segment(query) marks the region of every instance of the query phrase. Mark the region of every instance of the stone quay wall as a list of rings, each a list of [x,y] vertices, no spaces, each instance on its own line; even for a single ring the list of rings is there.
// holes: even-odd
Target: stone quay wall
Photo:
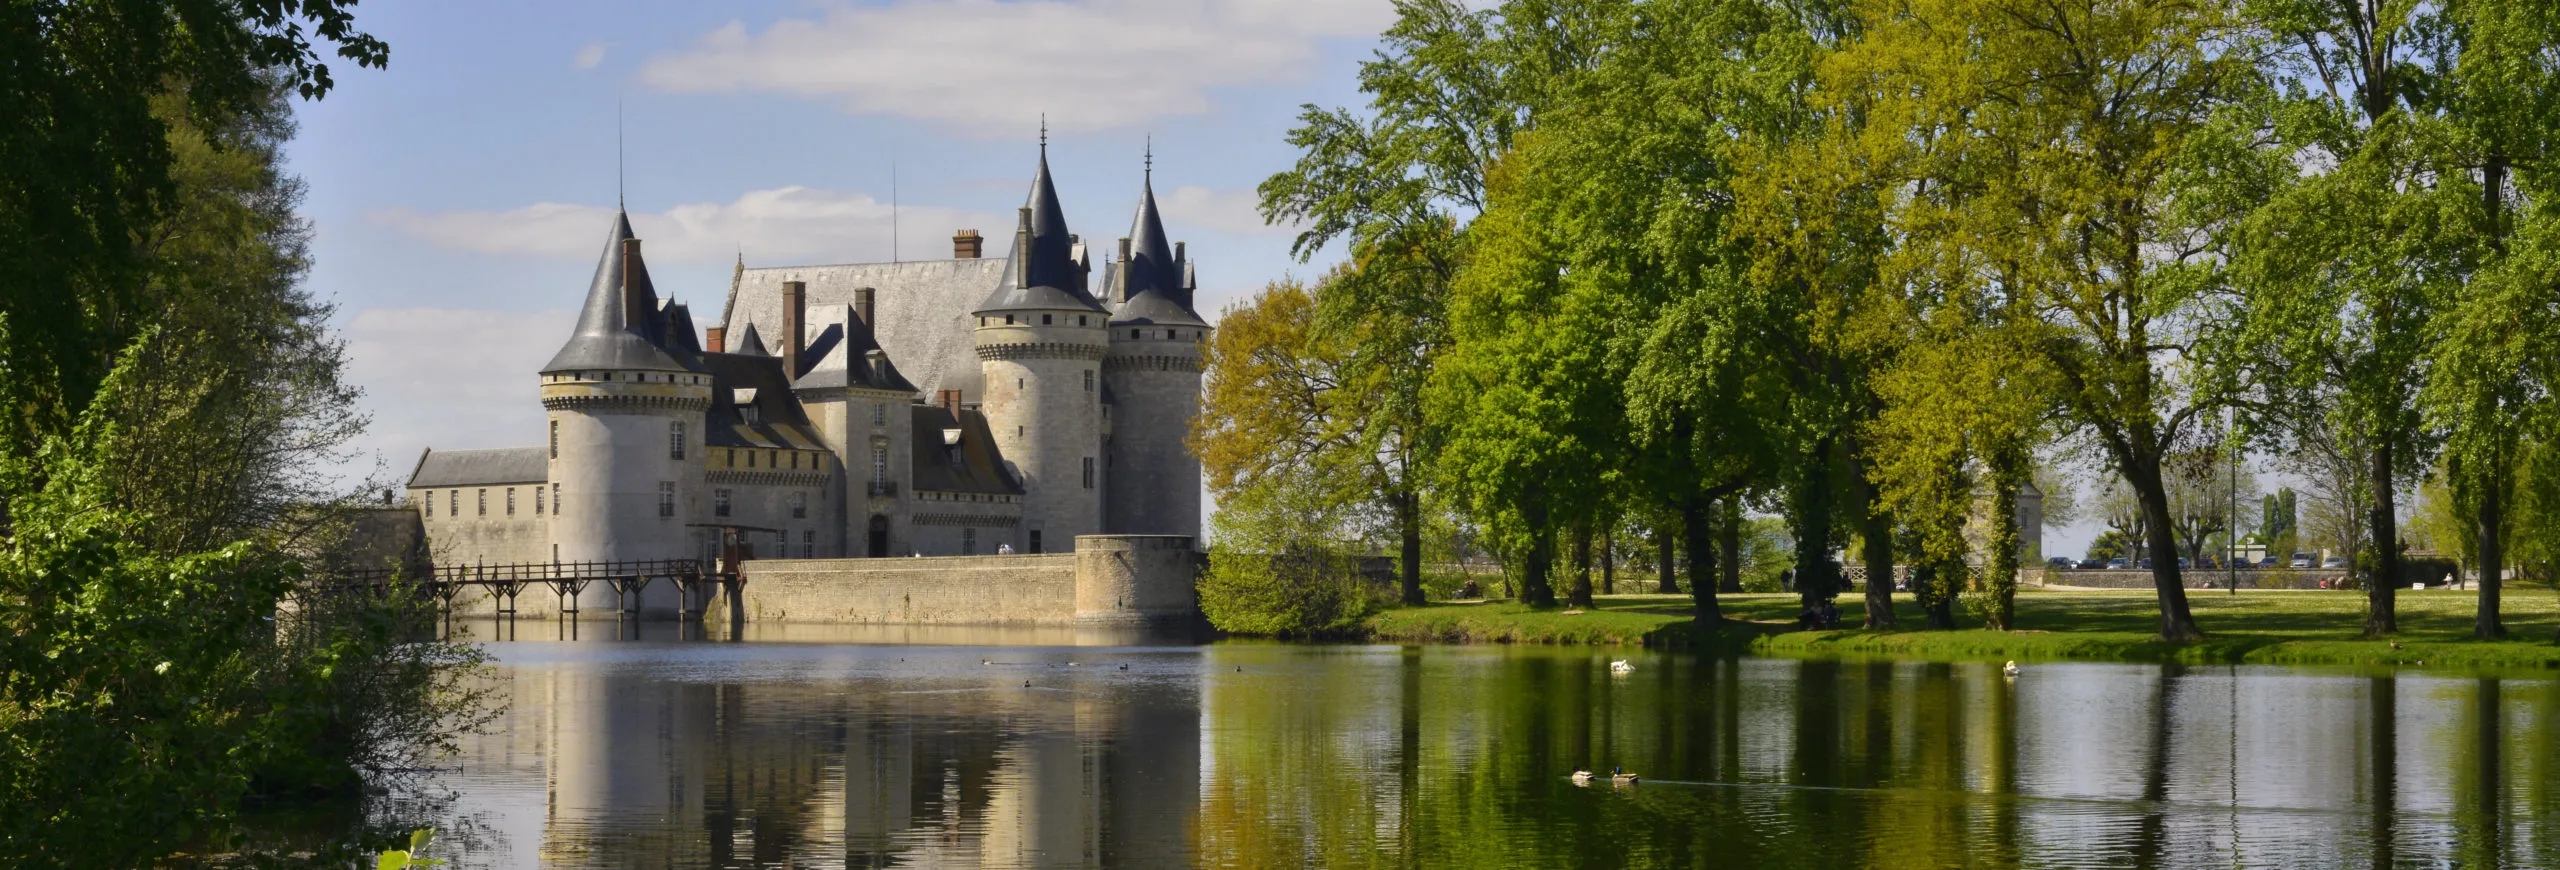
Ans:
[[[1184,625],[1198,616],[1194,586],[1202,562],[1189,536],[1080,535],[1071,554],[863,559],[755,560],[745,563],[741,603],[747,621],[832,624],[1139,627]]]

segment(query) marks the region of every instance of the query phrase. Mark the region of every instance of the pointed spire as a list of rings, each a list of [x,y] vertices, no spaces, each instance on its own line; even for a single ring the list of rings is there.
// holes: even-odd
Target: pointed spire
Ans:
[[[1044,144],[1031,189],[1022,208],[1015,244],[1004,280],[978,311],[996,311],[1035,308],[1079,308],[1103,311],[1087,292],[1084,268],[1077,260],[1073,241],[1051,177]]]
[[[658,307],[638,241],[632,230],[627,213],[618,211],[602,252],[573,336],[543,371],[547,373],[588,369],[643,369],[665,371],[689,371],[661,347],[654,316]]]
[[[762,341],[754,325],[751,323],[746,326],[742,336],[737,339],[729,352],[734,354],[760,356],[771,356],[770,352]]]
[[[1192,309],[1193,301],[1185,281],[1179,246],[1169,244],[1152,187],[1152,151],[1150,139],[1141,194],[1129,235],[1129,251],[1126,260],[1119,265],[1119,285],[1123,304],[1115,314],[1114,322],[1164,322],[1197,323],[1203,322]]]

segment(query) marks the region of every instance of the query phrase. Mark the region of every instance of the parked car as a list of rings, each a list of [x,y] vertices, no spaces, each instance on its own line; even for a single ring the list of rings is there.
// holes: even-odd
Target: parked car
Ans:
[[[2129,568],[2129,560],[2119,557],[2108,561],[2106,567],[2111,570],[2125,570]]]
[[[2148,558],[2144,558],[2139,561],[2138,568],[2142,570],[2148,570],[2152,569],[2152,560]]]
[[[2346,562],[2342,556],[2333,555],[2326,558],[2322,563],[2322,569],[2342,569],[2346,567]]]
[[[2308,569],[2314,566],[2313,557],[2307,553],[2294,553],[2290,561],[2290,567],[2297,569]]]
[[[2077,569],[2088,570],[2104,569],[2111,566],[2106,561],[2094,559],[2083,559],[2077,565]]]
[[[2050,557],[2047,561],[2047,566],[2052,569],[2067,570],[2071,569],[2075,567],[2075,562],[2067,557]]]
[[[2270,554],[2263,557],[2256,565],[2257,568],[2264,569],[2277,569],[2281,563],[2279,557]]]

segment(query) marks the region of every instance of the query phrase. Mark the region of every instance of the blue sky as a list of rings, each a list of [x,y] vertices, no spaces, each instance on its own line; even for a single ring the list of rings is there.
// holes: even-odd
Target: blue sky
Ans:
[[[737,256],[754,265],[889,260],[894,164],[897,252],[909,258],[948,257],[954,229],[981,229],[996,254],[1028,184],[1045,113],[1053,168],[1072,226],[1093,240],[1125,235],[1152,137],[1158,193],[1170,233],[1191,243],[1208,314],[1273,278],[1322,270],[1289,257],[1290,230],[1262,226],[1251,189],[1293,158],[1283,138],[1302,104],[1356,104],[1355,70],[1392,14],[1386,0],[893,0],[861,3],[459,2],[364,5],[359,22],[393,47],[388,70],[334,69],[340,85],[325,101],[302,104],[291,168],[310,184],[305,211],[318,230],[311,287],[333,301],[374,423],[352,472],[404,477],[421,449],[529,444],[541,427],[535,370],[567,336],[617,193],[617,113],[622,189],[661,291],[715,315]]]

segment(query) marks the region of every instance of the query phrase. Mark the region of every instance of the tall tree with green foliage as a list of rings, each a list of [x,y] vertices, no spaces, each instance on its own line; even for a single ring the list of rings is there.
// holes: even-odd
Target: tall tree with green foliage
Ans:
[[[2560,384],[2548,350],[2560,336],[2560,314],[2552,310],[2553,287],[2560,286],[2560,259],[2551,144],[2560,126],[2560,10],[2531,0],[2456,0],[2439,9],[2451,51],[2443,97],[2460,156],[2446,169],[2476,183],[2479,204],[2463,282],[2435,325],[2429,356],[2435,370],[2420,398],[2429,421],[2445,433],[2449,475],[2463,510],[2471,519],[2480,593],[2473,634],[2484,639],[2505,635],[2499,611],[2510,540],[2510,510],[2528,444],[2536,434],[2547,441],[2560,412],[2553,407],[2555,386]]]
[[[1301,153],[1294,167],[1264,180],[1259,189],[1265,219],[1302,226],[1292,251],[1303,260],[1339,239],[1363,267],[1319,299],[1326,324],[1356,335],[1351,362],[1358,378],[1383,392],[1371,410],[1382,418],[1366,431],[1385,437],[1376,446],[1394,465],[1387,498],[1398,505],[1403,596],[1419,604],[1423,495],[1438,422],[1425,415],[1424,383],[1450,340],[1446,300],[1465,256],[1468,224],[1485,206],[1486,172],[1545,101],[1549,84],[1559,73],[1579,67],[1590,46],[1577,26],[1579,4],[1565,0],[1515,0],[1492,9],[1473,9],[1455,0],[1396,0],[1397,21],[1383,34],[1379,55],[1361,65],[1360,88],[1371,100],[1365,111],[1306,106],[1287,140]]]
[[[1861,4],[1860,50],[1876,56],[1859,87],[1874,93],[1863,135],[1908,140],[1940,162],[1969,164],[1951,176],[1977,188],[1954,203],[1967,214],[1949,225],[1973,236],[1946,249],[1976,252],[2016,298],[2020,344],[2053,376],[2064,423],[2097,443],[2135,494],[2153,553],[2175,552],[2161,464],[2184,442],[2196,439],[2213,400],[2188,357],[2209,324],[2216,214],[2194,208],[2209,174],[2200,170],[2217,138],[2206,135],[2228,107],[2258,89],[2248,29],[2228,6],[2163,0],[2036,2],[2028,0],[1915,0]],[[2163,639],[2200,639],[2175,560],[2160,557],[2153,566]]]
[[[163,95],[179,95],[184,118],[200,125],[224,123],[267,102],[271,69],[304,98],[318,99],[335,84],[323,50],[362,66],[381,67],[389,50],[380,40],[355,29],[349,0],[140,0],[136,2],[12,3],[0,8],[0,57],[10,58],[0,79],[0,160],[0,250],[0,365],[7,369],[13,417],[5,448],[23,456],[47,437],[67,434],[116,360],[159,317],[148,234],[177,203],[168,115],[154,111]]]

